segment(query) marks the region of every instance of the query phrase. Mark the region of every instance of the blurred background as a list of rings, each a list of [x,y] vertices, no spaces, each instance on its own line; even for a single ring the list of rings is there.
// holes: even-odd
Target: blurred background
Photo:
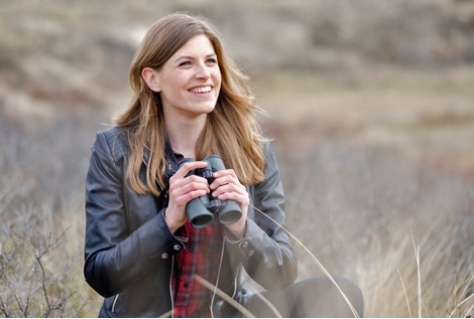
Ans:
[[[102,299],[87,286],[82,275],[84,231],[84,185],[92,143],[96,132],[111,125],[111,115],[129,104],[128,69],[138,44],[151,24],[168,13],[180,11],[206,16],[222,34],[230,52],[246,74],[250,75],[257,102],[270,116],[260,119],[267,135],[273,138],[287,196],[288,221],[300,256],[300,279],[323,275],[314,257],[333,275],[347,276],[362,288],[366,301],[365,317],[465,317],[474,305],[474,0],[365,0],[171,1],[144,1],[0,0],[0,317],[95,317]]]

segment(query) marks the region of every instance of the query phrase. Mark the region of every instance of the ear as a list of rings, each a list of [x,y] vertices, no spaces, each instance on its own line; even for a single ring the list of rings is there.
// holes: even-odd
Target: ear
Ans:
[[[159,72],[149,67],[145,67],[142,71],[141,73],[142,77],[150,89],[155,92],[159,92],[161,91],[159,77]]]

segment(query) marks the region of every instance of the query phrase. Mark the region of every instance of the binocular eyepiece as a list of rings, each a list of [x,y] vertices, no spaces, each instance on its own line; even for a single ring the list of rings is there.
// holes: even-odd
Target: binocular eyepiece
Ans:
[[[240,219],[242,215],[242,212],[238,203],[233,200],[221,200],[213,197],[210,193],[194,199],[189,202],[186,207],[186,213],[191,225],[197,228],[202,228],[208,226],[213,222],[216,214],[220,223],[225,224],[230,224]],[[208,163],[207,167],[190,171],[188,175],[197,175],[206,178],[210,185],[214,180],[213,173],[221,170],[225,170],[225,167],[220,157],[216,155],[210,155],[203,159],[203,161]],[[185,158],[179,162],[179,168],[185,163],[195,161],[190,158]]]

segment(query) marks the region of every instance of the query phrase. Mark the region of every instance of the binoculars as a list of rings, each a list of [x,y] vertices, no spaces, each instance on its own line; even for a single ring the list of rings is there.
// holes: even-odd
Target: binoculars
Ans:
[[[186,207],[186,212],[188,219],[193,227],[198,228],[202,228],[211,224],[216,216],[221,224],[230,224],[240,219],[242,215],[241,209],[238,203],[233,200],[221,200],[213,197],[210,193],[194,199],[189,202]],[[210,185],[214,180],[213,173],[225,169],[223,162],[219,156],[215,155],[210,155],[202,160],[207,163],[207,167],[190,171],[187,175],[196,175],[206,178]],[[188,162],[194,162],[194,160],[190,158],[185,158],[179,162],[179,167]]]

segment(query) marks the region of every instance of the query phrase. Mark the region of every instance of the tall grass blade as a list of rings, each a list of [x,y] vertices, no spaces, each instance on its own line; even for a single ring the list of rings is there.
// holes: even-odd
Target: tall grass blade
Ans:
[[[283,317],[276,307],[266,298],[261,294],[261,292],[251,285],[249,285],[249,287],[255,295],[259,297],[272,311],[275,315],[276,317],[281,318]]]
[[[195,275],[195,279],[201,284],[208,289],[212,291],[215,291],[218,296],[219,296],[239,311],[243,315],[248,318],[255,318],[255,316],[243,306],[233,299],[227,294],[211,283],[202,277],[198,275]]]
[[[306,246],[289,231],[284,227],[272,218],[256,207],[252,205],[253,208],[257,211],[280,227],[284,231],[294,240],[306,251],[313,261],[320,269],[330,280],[335,286],[341,294],[344,299],[350,308],[356,319],[360,317],[356,310],[350,301],[344,293],[333,277],[326,269],[322,264],[311,252]]]
[[[404,283],[400,272],[398,266],[397,268],[397,272],[400,279],[400,280],[402,287],[406,302],[408,310],[409,315],[410,319],[412,316],[411,309],[407,292],[406,288]]]
[[[422,297],[421,278],[420,257],[420,246],[415,244],[415,241],[414,236],[412,231],[411,230],[411,234],[413,246],[415,254],[417,270],[417,292],[418,302],[418,317],[422,319],[422,314],[423,304]]]
[[[450,312],[449,318],[452,318],[457,309],[461,306],[466,302],[472,298],[474,297],[474,293],[466,298],[457,305],[456,306],[451,313]],[[474,307],[474,303],[473,306],[471,306],[464,317],[465,317],[471,312]]]

